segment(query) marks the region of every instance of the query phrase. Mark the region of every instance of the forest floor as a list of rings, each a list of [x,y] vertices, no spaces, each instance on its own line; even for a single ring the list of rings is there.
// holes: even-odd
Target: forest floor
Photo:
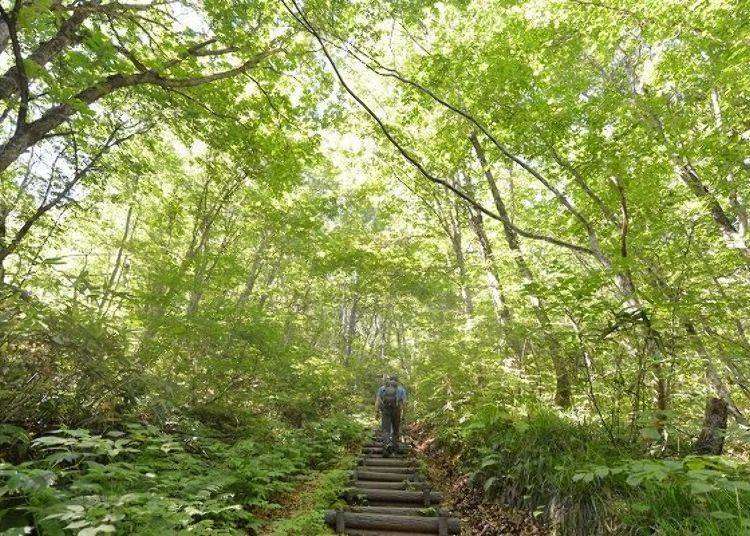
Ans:
[[[353,456],[345,456],[332,468],[313,472],[306,475],[299,482],[295,489],[277,500],[279,506],[267,517],[257,533],[262,536],[291,536],[303,534],[334,534],[323,522],[323,511],[339,499],[340,491],[348,479],[348,473],[354,462]]]
[[[485,501],[481,487],[472,485],[468,475],[461,472],[455,460],[435,448],[431,437],[415,433],[413,437],[419,437],[416,447],[424,456],[427,461],[429,480],[435,484],[437,490],[442,492],[445,497],[444,507],[461,519],[462,534],[477,536],[545,536],[551,533],[528,512]]]
[[[284,521],[298,516],[306,512],[311,508],[308,499],[313,492],[320,486],[322,478],[322,473],[307,474],[300,481],[296,488],[290,493],[278,499],[279,507],[267,516],[258,532],[260,535],[267,536],[274,534],[279,526],[283,525]]]

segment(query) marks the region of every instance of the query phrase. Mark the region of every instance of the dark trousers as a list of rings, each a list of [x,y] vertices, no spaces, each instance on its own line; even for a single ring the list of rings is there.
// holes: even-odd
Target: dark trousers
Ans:
[[[382,408],[381,413],[381,429],[384,442],[385,442],[394,446],[398,446],[400,434],[401,414],[400,408]]]

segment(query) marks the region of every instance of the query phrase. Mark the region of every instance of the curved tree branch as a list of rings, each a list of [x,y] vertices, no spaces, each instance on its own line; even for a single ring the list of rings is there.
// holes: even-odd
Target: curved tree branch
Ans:
[[[388,126],[382,120],[346,82],[329,52],[324,40],[317,29],[311,23],[295,0],[290,0],[294,10],[284,0],[280,0],[292,17],[310,33],[320,45],[322,51],[332,68],[336,77],[344,89],[376,123],[383,134],[402,156],[406,160],[423,176],[432,182],[442,186],[463,200],[482,213],[509,226],[520,235],[529,238],[543,241],[575,251],[596,256],[591,249],[564,241],[556,238],[529,232],[515,226],[508,218],[487,208],[451,183],[430,173],[395,137]]]

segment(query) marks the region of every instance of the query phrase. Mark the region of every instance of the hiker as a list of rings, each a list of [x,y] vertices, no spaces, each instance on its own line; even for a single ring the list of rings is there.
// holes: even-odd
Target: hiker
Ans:
[[[396,376],[392,375],[379,387],[376,397],[376,416],[380,412],[381,420],[381,431],[386,449],[389,451],[398,449],[400,434],[401,419],[406,399],[406,391],[404,387],[400,385]]]

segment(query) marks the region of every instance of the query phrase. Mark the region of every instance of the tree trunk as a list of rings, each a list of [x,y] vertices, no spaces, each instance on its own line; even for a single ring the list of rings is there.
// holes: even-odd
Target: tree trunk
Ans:
[[[264,230],[261,235],[259,244],[253,255],[253,259],[247,274],[244,287],[237,300],[237,307],[246,303],[253,291],[260,272],[267,248],[270,236],[270,231]]]
[[[717,455],[722,454],[727,424],[728,410],[728,405],[722,398],[714,397],[710,397],[707,401],[702,429],[697,439],[695,446],[695,451],[699,454]]]
[[[133,208],[133,204],[130,204],[127,211],[122,237],[120,241],[113,268],[105,284],[102,294],[98,309],[99,315],[104,316],[105,307],[109,300],[110,294],[113,290],[122,266],[125,247],[127,243],[130,231]]]
[[[668,386],[664,373],[663,361],[664,357],[663,344],[660,333],[652,327],[650,319],[642,309],[639,302],[634,297],[633,302],[639,304],[637,311],[641,314],[645,340],[644,351],[645,363],[651,363],[650,368],[654,375],[655,404],[655,412],[654,425],[661,438],[662,450],[666,448],[668,437],[667,426],[667,413],[669,402]]]
[[[518,236],[516,232],[508,223],[507,209],[498,189],[493,175],[487,163],[484,151],[476,135],[472,133],[470,140],[475,150],[478,161],[487,181],[497,210],[500,215],[506,241],[519,272],[526,286],[529,299],[534,315],[538,322],[547,343],[554,370],[556,383],[555,402],[558,406],[566,408],[571,406],[571,386],[570,377],[543,300],[532,290],[535,286],[535,279],[523,255]]]
[[[345,323],[344,330],[344,351],[345,365],[349,364],[351,356],[353,352],[353,345],[356,332],[356,327],[358,319],[358,313],[359,295],[355,294],[350,308],[344,319]]]
[[[498,322],[507,342],[513,351],[516,359],[520,360],[523,356],[523,346],[513,332],[513,314],[507,303],[500,279],[492,246],[484,229],[483,219],[481,213],[472,210],[470,214],[470,222],[479,243],[486,273],[487,283],[493,303],[495,312]]]
[[[277,279],[282,274],[281,265],[285,255],[282,253],[276,258],[271,267],[265,282],[265,290],[258,300],[258,307],[263,308],[271,296],[273,286]]]
[[[458,209],[454,201],[450,217],[450,239],[458,270],[460,291],[465,311],[467,317],[471,317],[474,311],[473,298],[469,284],[469,279],[466,266],[460,222],[458,218]]]
[[[0,21],[0,53],[4,52],[9,40],[10,35],[8,25],[4,21]]]

